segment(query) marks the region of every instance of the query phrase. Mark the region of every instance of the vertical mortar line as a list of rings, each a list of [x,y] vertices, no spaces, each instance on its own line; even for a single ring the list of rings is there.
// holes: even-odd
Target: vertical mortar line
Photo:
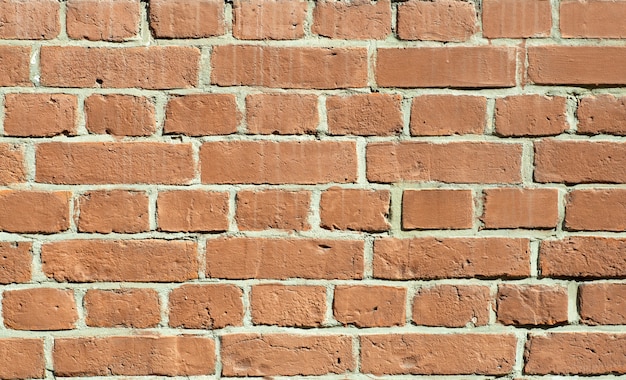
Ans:
[[[373,279],[373,253],[374,237],[370,234],[365,234],[364,241],[364,270],[363,279]]]
[[[377,86],[375,73],[376,69],[376,65],[375,63],[377,59],[377,43],[374,39],[368,42],[367,52],[368,66],[368,85],[372,91],[377,92],[378,86]]]
[[[540,274],[539,271],[539,253],[540,239],[531,239],[530,244],[530,276],[533,278],[538,278]]]
[[[366,138],[362,137],[356,137],[357,163],[357,179],[356,183],[363,185],[367,185],[368,183],[367,179],[366,166],[366,150],[367,142]]]
[[[489,311],[488,320],[488,325],[495,325],[497,322],[497,311],[496,313],[497,305],[498,282],[494,282],[489,283],[490,299],[490,306],[488,310]]]
[[[89,133],[86,123],[87,123],[87,119],[85,107],[85,101],[87,96],[81,92],[81,93],[77,94],[77,113],[75,122],[77,123],[77,135],[88,135]]]
[[[198,256],[198,279],[202,280],[206,279],[206,239],[204,236],[200,236],[197,240],[198,253],[197,258]]]
[[[1,292],[0,290],[0,305],[2,305],[3,301],[4,291],[6,290],[2,290]],[[3,307],[0,307],[0,321],[4,321],[3,311]],[[7,330],[4,323],[0,323],[0,331],[5,330]]]
[[[321,218],[320,207],[321,195],[322,191],[318,189],[313,189],[309,192],[311,193],[310,207],[307,220],[309,224],[312,231],[318,231],[322,228],[320,226],[321,224]]]
[[[568,96],[566,103],[566,118],[568,123],[570,127],[566,132],[573,134],[577,133],[578,126],[577,111],[578,103],[578,99],[574,96]]]
[[[484,189],[480,187],[476,187],[471,189],[472,193],[474,209],[473,220],[473,232],[476,233],[484,228],[484,223],[482,222],[482,218],[484,211],[484,199],[485,195],[484,193]]]
[[[410,281],[407,286],[407,289],[405,302],[406,308],[405,322],[408,326],[413,324],[413,305],[415,297],[418,291],[422,287],[418,283],[414,281]]]
[[[166,110],[168,99],[168,95],[166,94],[159,93],[152,98],[152,99],[155,110],[155,136],[164,136],[164,127],[166,116]]]
[[[315,0],[305,0],[307,4],[307,7],[303,25],[304,33],[304,37],[305,39],[313,37],[312,30],[311,30],[313,22],[313,9],[315,5]]]
[[[141,11],[140,16],[141,18],[139,34],[140,32],[140,40],[148,47],[151,43],[151,33],[149,23],[149,1],[140,1]]]
[[[201,51],[200,64],[198,76],[199,74],[199,88],[204,90],[211,85],[211,57],[213,46],[201,46]]]
[[[558,189],[558,219],[556,231],[557,236],[562,236],[565,229],[566,206],[569,189],[567,187],[563,187]]]
[[[237,188],[234,187],[228,190],[228,213],[227,217],[228,221],[228,232],[237,232],[239,231],[237,223],[236,215],[237,207]]]
[[[84,299],[87,289],[81,288],[73,289],[76,306],[78,317],[76,324],[76,329],[82,329],[87,327],[86,322],[86,312],[84,303]]]
[[[4,125],[5,105],[5,99],[6,93],[2,92],[0,92],[0,136],[4,136]]]
[[[48,281],[48,279],[43,270],[41,254],[42,242],[38,241],[33,241],[31,246],[32,260],[32,268],[31,281],[36,283],[40,283]]]
[[[552,21],[551,34],[550,32],[552,38],[559,40],[561,39],[560,24],[560,0],[550,0],[551,8]]]
[[[237,91],[236,95],[235,95],[237,111],[239,113],[240,119],[237,128],[237,134],[246,134],[248,130],[247,125],[247,119],[246,98],[247,94],[242,91]]]
[[[401,105],[401,109],[403,120],[403,126],[402,131],[400,137],[405,137],[407,138],[411,136],[410,127],[411,110],[412,102],[412,98],[405,98],[404,94]]]
[[[192,153],[194,168],[194,177],[191,182],[191,184],[201,184],[201,166],[200,151],[202,144],[200,140],[193,138],[190,140],[192,144]]]
[[[522,157],[521,162],[522,168],[522,186],[525,187],[531,186],[533,184],[534,162],[534,148],[533,141],[525,139],[526,140],[522,140]]]
[[[356,334],[352,336],[352,352],[355,363],[354,373],[360,373],[361,364],[360,361],[360,353],[361,349],[360,344],[360,339],[358,334]]]
[[[578,283],[575,281],[570,281],[567,283],[568,301],[568,324],[580,324],[580,317],[578,309],[578,304],[577,300],[578,296]]]
[[[221,336],[217,335],[215,337],[214,335],[215,349],[215,378],[217,379],[221,379],[222,375],[222,371],[221,350]]]
[[[224,14],[225,36],[230,37],[232,38],[233,34],[232,35],[233,25],[233,8],[232,1],[225,1],[224,12]]]
[[[318,122],[318,126],[316,130],[318,138],[328,135],[328,123],[327,118],[326,99],[326,95],[318,95],[318,116],[319,120]]]
[[[29,62],[29,78],[32,84],[36,87],[40,87],[40,75],[41,77],[40,68],[40,47],[41,47],[40,43],[35,43],[31,45],[31,54]]]
[[[328,327],[333,326],[337,326],[338,324],[334,317],[333,307],[335,286],[331,283],[327,282],[325,286],[326,290],[326,307],[323,325]]]
[[[399,4],[397,2],[393,1],[392,3],[391,1],[391,32],[394,38],[398,38],[397,26],[398,8]]]
[[[26,175],[26,182],[30,184],[35,183],[36,173],[36,145],[34,141],[30,139],[23,144],[24,148],[24,156]]]
[[[78,233],[77,220],[80,212],[79,207],[79,203],[78,198],[80,195],[74,189],[69,190],[70,194],[69,203],[69,226],[68,231],[74,233]]]
[[[519,378],[523,377],[524,363],[524,354],[526,342],[527,340],[528,330],[522,329],[524,330],[516,330],[514,333],[517,339],[516,351],[515,362],[513,369],[513,378]]]
[[[486,120],[484,132],[485,135],[495,135],[495,120],[496,98],[487,98],[487,107]]]
[[[250,297],[251,297],[252,286],[248,284],[242,286],[242,290],[243,292],[242,296],[242,300],[244,308],[243,325],[245,327],[253,327],[252,317],[251,312],[252,312],[251,307],[251,301]]]
[[[156,231],[158,227],[157,218],[158,220],[158,205],[157,207],[158,192],[157,188],[151,187],[147,190],[146,190],[148,198],[148,206],[149,228],[150,231]]]
[[[60,3],[60,32],[58,36],[57,35],[57,39],[62,41],[66,41],[69,39],[67,33],[67,23],[66,19],[67,11],[67,0],[61,0]]]
[[[162,289],[157,289],[158,297],[159,297],[161,321],[158,327],[167,328],[169,325],[169,297],[172,289],[168,288]]]
[[[55,339],[51,336],[48,335],[43,337],[44,345],[44,362],[46,375],[46,379],[56,379],[56,376],[54,374],[54,362],[53,358],[54,340]]]
[[[391,196],[390,215],[389,219],[391,226],[390,231],[390,235],[395,235],[402,232],[402,222],[401,218],[402,210],[402,205],[403,189],[397,185],[393,184],[390,190]]]

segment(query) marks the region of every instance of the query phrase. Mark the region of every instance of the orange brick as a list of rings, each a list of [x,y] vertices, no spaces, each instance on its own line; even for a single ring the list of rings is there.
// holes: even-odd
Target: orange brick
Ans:
[[[31,279],[31,264],[32,260],[31,253],[32,243],[26,242],[0,242],[0,272],[0,284],[21,283],[29,282]]]
[[[0,71],[0,86],[32,86],[30,79],[30,60],[31,48],[27,46],[0,46],[0,60],[2,60],[2,65]]]
[[[320,202],[320,215],[321,219],[320,226],[327,229],[351,230],[377,232],[389,230],[390,226],[388,219],[390,203],[390,191],[382,190],[345,189],[334,187],[322,192]]]
[[[5,109],[4,130],[6,135],[32,137],[45,137],[63,134],[74,135],[77,131],[77,110],[78,104],[76,95],[58,94],[7,94],[5,98]]]
[[[515,362],[516,340],[515,335],[477,334],[391,334],[389,335],[364,335],[360,337],[361,343],[361,372],[380,376],[409,374],[418,375],[456,375],[461,374],[472,375],[476,374],[485,375],[504,375],[510,373]]]
[[[193,94],[195,95],[178,96],[169,100],[166,111],[166,118],[164,128],[164,133],[177,133],[192,136],[232,134],[236,132],[241,116],[237,108],[235,96],[230,94]]]
[[[285,40],[298,39],[304,37],[304,26],[307,9],[307,2],[300,0],[237,0],[233,2],[233,36],[238,39],[257,40],[265,39],[280,40]]]
[[[0,144],[0,185],[4,186],[16,183],[24,182],[26,179],[26,170],[24,162],[24,150],[21,145],[9,144]]]
[[[626,18],[626,3],[619,1],[593,1],[565,0],[560,3],[560,26],[561,36],[567,38],[622,38],[626,37],[626,30],[621,22]]]
[[[41,252],[43,271],[48,277],[60,282],[89,282],[106,281],[143,282],[181,282],[198,277],[197,246],[196,242],[169,240],[68,240],[66,241],[57,241],[43,244]]]
[[[63,191],[55,192],[27,191],[13,190],[0,190],[0,197],[0,231],[20,233],[53,233],[65,231],[70,227],[70,217],[69,200],[72,193]]]
[[[374,245],[373,271],[375,278],[397,280],[460,278],[522,278],[530,275],[530,248],[528,239],[510,238],[427,238],[404,239],[386,238],[375,240]]]
[[[254,238],[227,238],[207,239],[206,251],[207,277],[231,279],[284,279],[297,277],[311,279],[358,279],[363,277],[363,257],[364,245],[363,241],[353,240]]]
[[[72,87],[137,88],[152,89],[188,88],[198,85],[200,50],[194,47],[186,46],[161,46],[116,48],[69,46],[42,46],[40,53],[41,84],[45,86],[58,87]],[[25,71],[28,72],[28,64]],[[102,62],[108,63],[103,66]]]
[[[95,94],[88,97],[85,101],[85,111],[86,127],[91,133],[102,134],[109,134],[117,136],[148,136],[154,134],[156,130],[155,111],[155,107],[148,98],[138,96],[114,94]]]
[[[496,101],[495,128],[498,135],[507,137],[528,136],[540,136],[557,135],[566,131],[569,127],[566,117],[566,98],[554,96],[552,97],[537,95],[518,95],[497,99]]]
[[[483,35],[487,38],[515,38],[538,37],[546,37],[550,35],[552,21],[550,0],[483,0],[482,9],[483,7]]]
[[[84,300],[84,305],[86,312],[86,322],[87,326],[101,327],[118,327],[141,328],[156,327],[159,323],[161,319],[158,293],[152,289],[135,289],[103,290],[89,289],[85,295]]]
[[[379,182],[388,183],[406,181],[434,181],[456,183],[521,183],[521,163],[522,147],[518,144],[505,144],[490,142],[451,142],[443,143],[417,142],[383,142],[369,143],[366,150],[367,170],[367,177],[370,182]]]
[[[567,323],[568,319],[568,293],[566,288],[559,286],[535,285],[511,285],[503,284],[498,286],[497,307],[497,314],[498,322],[507,325],[529,326],[545,325],[547,326]]]
[[[0,341],[0,378],[7,379],[44,378],[45,374],[45,370],[44,343],[43,339],[13,338],[2,338]]]
[[[359,135],[368,136],[373,135],[380,136],[400,134],[403,127],[403,119],[401,107],[402,96],[374,93],[346,96],[330,96],[326,101],[328,132],[332,135]]]
[[[169,191],[160,193],[157,200],[157,215],[159,230],[174,232],[178,231],[189,232],[207,232],[226,231],[228,228],[228,194],[221,192],[210,192],[199,190],[185,190],[181,191]]]
[[[185,184],[190,182],[194,175],[194,164],[191,143],[132,142],[51,142],[38,144],[36,148],[36,181],[45,183],[66,184],[148,183],[165,184]]]
[[[320,327],[324,320],[326,309],[326,289],[322,286],[295,286],[276,284],[263,284],[253,286],[250,295],[251,314],[253,323],[259,325],[275,325],[287,327]]]
[[[355,0],[347,2],[332,0],[320,0],[315,3],[315,7],[313,13],[313,24],[311,29],[313,33],[326,37],[338,39],[385,39],[391,32],[391,7],[390,0],[379,0],[375,2],[371,2],[368,0]]]
[[[224,45],[213,47],[211,59],[211,83],[220,86],[236,86],[241,85],[285,88],[308,89],[326,89],[364,87],[368,85],[367,72],[367,49],[358,47],[342,48],[293,47],[257,46],[249,45]]]
[[[48,39],[52,39],[58,36],[61,28],[60,19],[60,3],[55,0],[5,0],[0,3],[0,13],[2,16],[2,23],[0,23],[0,39],[26,39],[31,40]]]
[[[354,142],[342,141],[223,141],[204,143],[200,149],[201,178],[203,183],[228,184],[246,183],[261,184],[309,184],[335,182],[344,183],[356,181],[357,167],[356,146]]]
[[[247,125],[249,133],[260,134],[315,134],[319,120],[317,105],[317,97],[314,95],[292,94],[273,94],[254,94],[246,96],[246,103]]]
[[[352,340],[349,336],[328,335],[316,336],[276,334],[230,334],[222,336],[221,352],[223,369],[222,376],[266,376],[281,375],[286,376],[305,375],[324,375],[330,373],[344,373],[355,369],[355,362],[352,352]]]
[[[217,329],[229,326],[241,326],[243,322],[244,307],[242,300],[242,290],[234,285],[224,284],[212,284],[208,285],[184,285],[171,291],[169,299],[169,326],[178,328],[207,329]]]
[[[54,343],[53,356],[55,375],[65,377],[88,376],[147,376],[151,375],[164,376],[178,376],[209,375],[215,373],[215,342],[210,338],[190,335],[172,336],[155,336],[145,335],[128,337],[122,336],[91,337],[85,338],[57,338]]]
[[[566,197],[567,202],[566,206],[565,227],[569,230],[614,231],[618,232],[626,230],[626,190],[622,189],[583,189],[579,190],[572,190]]]
[[[580,317],[583,323],[593,325],[622,325],[626,324],[626,284],[622,283],[588,283],[579,286],[578,293],[578,300]]]
[[[85,232],[108,233],[114,232],[125,233],[136,233],[149,230],[149,211],[148,198],[146,194],[142,192],[119,190],[108,191],[104,190],[102,191],[91,191],[83,194],[78,200],[78,207],[80,211],[77,224],[79,232]]]
[[[487,103],[485,97],[450,95],[424,95],[413,98],[411,110],[410,128],[412,136],[430,136],[447,135],[482,134],[485,128],[486,123]]]
[[[462,229],[471,228],[473,224],[473,194],[471,190],[430,189],[428,190],[406,190],[403,192],[402,209],[402,229]]]
[[[605,134],[626,135],[626,97],[618,97],[611,95],[598,95],[596,96],[589,96],[582,98],[579,102],[577,113],[578,121],[577,132],[583,134]]]
[[[471,47],[443,47],[395,48],[379,48],[377,53],[376,66],[376,80],[378,85],[384,87],[400,87],[404,88],[421,87],[449,87],[470,88],[513,87],[516,83],[516,48],[497,46],[475,46]]]
[[[439,0],[431,2],[414,0],[399,4],[398,9],[397,33],[399,38],[405,40],[463,41],[467,40],[477,32],[477,25],[476,10],[473,3],[455,0]]]
[[[2,308],[4,319],[4,323],[7,328],[19,330],[68,330],[73,328],[78,318],[73,290],[67,290],[47,288],[39,288],[37,289],[12,290],[3,292]]]
[[[237,202],[236,219],[239,230],[256,230],[277,229],[301,231],[311,229],[308,221],[311,193],[307,191],[294,191],[274,190],[252,191],[241,190],[237,194]]]
[[[333,306],[334,316],[336,320],[345,325],[351,324],[360,327],[387,327],[404,325],[406,321],[405,311],[406,295],[406,288],[379,286],[347,286],[337,286],[335,289]]]
[[[99,40],[121,42],[138,36],[141,17],[141,5],[139,0],[69,0],[67,3],[67,14],[66,18],[67,32],[68,36],[73,39],[84,39],[94,41]]]
[[[149,18],[151,30],[156,38],[199,38],[215,36],[224,34],[225,30],[224,21],[224,1],[220,0],[150,0],[150,11]]]
[[[491,307],[490,296],[490,289],[485,286],[463,285],[439,285],[432,287],[419,289],[413,299],[412,318],[414,323],[418,325],[451,327],[482,326],[487,325],[489,321],[489,311]]]
[[[485,228],[533,228],[537,229],[548,228],[556,228],[558,221],[558,208],[559,198],[557,189],[549,189],[539,188],[533,189],[523,188],[498,188],[484,190],[485,196],[482,219]]]

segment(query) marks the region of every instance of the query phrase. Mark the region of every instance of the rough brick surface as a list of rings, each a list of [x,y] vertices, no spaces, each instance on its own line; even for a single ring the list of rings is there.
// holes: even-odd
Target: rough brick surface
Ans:
[[[626,31],[620,23],[626,16],[626,3],[619,1],[595,1],[565,0],[560,3],[560,29],[562,37],[571,38],[622,38],[626,37]]]
[[[605,278],[623,278],[626,274],[626,240],[615,238],[593,237],[584,237],[570,237],[560,240],[544,240],[541,244],[539,252],[541,274],[546,277]]]
[[[489,288],[484,286],[446,285],[439,285],[432,287],[418,289],[413,300],[412,319],[415,324],[429,326],[462,327],[470,325],[475,326],[485,326],[489,320],[489,310],[491,306]]]
[[[27,242],[0,242],[0,284],[21,283],[30,282],[32,270],[31,265],[32,260],[31,255],[32,244]]]
[[[405,325],[405,307],[406,291],[404,288],[400,288],[377,286],[336,286],[334,296],[333,310],[335,319],[345,325],[354,325],[358,327],[381,327],[399,325]]]
[[[594,325],[600,324],[605,325],[621,325],[626,324],[626,284],[620,283],[602,283],[600,284],[585,284],[580,286],[578,295],[579,311],[583,323]]]
[[[4,379],[43,378],[45,372],[44,343],[42,339],[6,338],[0,339],[0,378]]]
[[[626,97],[618,97],[611,95],[586,96],[580,100],[577,111],[578,123],[577,132],[583,134],[609,134],[622,135],[626,134],[626,123],[623,121],[626,120]]]
[[[26,170],[24,162],[24,149],[21,145],[11,144],[0,144],[0,185],[8,185],[26,181]]]
[[[176,232],[180,231],[191,232],[205,232],[224,231],[228,229],[228,221],[227,217],[229,208],[228,201],[228,194],[221,192],[210,192],[199,190],[184,190],[180,191],[170,191],[159,193],[157,200],[157,218],[159,229],[163,231],[167,231]]]
[[[463,229],[471,228],[473,224],[473,195],[471,190],[424,189],[426,190],[408,190],[404,191],[402,201],[402,225],[403,229]]]
[[[514,285],[502,285],[498,287],[497,304],[497,317],[499,322],[506,325],[550,325],[567,323],[568,315],[567,309],[568,303],[567,289],[559,286],[533,285],[520,286]]]
[[[436,95],[424,95],[413,98],[411,110],[410,129],[412,135],[417,136],[428,136],[449,135],[480,134],[484,131],[486,123],[487,103],[485,98],[476,96]]]
[[[181,287],[173,290],[170,295],[169,314],[169,324],[173,327],[200,329],[216,329],[228,326],[242,326],[243,315],[242,290],[234,285],[185,285]]]
[[[563,97],[548,97],[537,95],[519,95],[502,98],[496,100],[496,114],[495,118],[496,132],[502,136],[538,136],[557,135],[563,132],[569,128],[566,118],[566,99]]]
[[[567,195],[566,202],[565,228],[570,230],[613,231],[622,231],[626,230],[626,219],[623,214],[626,210],[626,190],[622,189],[600,189],[596,190],[574,190]]]
[[[3,293],[2,308],[4,323],[7,328],[19,330],[65,330],[72,329],[78,318],[73,291],[69,290],[45,288],[35,288],[31,289],[7,291]]]
[[[102,134],[109,134],[117,136],[147,136],[151,135],[156,131],[155,108],[149,99],[145,97],[128,95],[110,94],[105,95],[95,94],[88,97],[85,101],[85,117],[86,127],[91,133]]]
[[[253,285],[250,297],[252,322],[256,324],[267,325],[273,325],[289,327],[319,327],[324,321],[326,309],[326,289],[321,286],[296,286],[272,284]]]
[[[151,29],[155,38],[199,38],[215,36],[223,34],[225,30],[224,23],[224,2],[220,0],[149,0],[150,11],[149,20]]]
[[[320,201],[320,216],[321,220],[320,224],[322,228],[344,230],[371,231],[375,232],[388,230],[390,227],[388,220],[390,197],[389,191],[381,191],[353,189],[330,188],[322,193]]]
[[[111,191],[93,191],[85,193],[78,199],[77,205],[80,213],[77,222],[78,229],[82,232],[111,233],[111,232],[128,233],[136,233],[149,230],[149,202],[148,197],[145,193],[132,191],[116,190]]]
[[[304,26],[307,9],[307,2],[300,0],[237,0],[233,2],[233,36],[238,39],[247,40],[259,40],[263,39],[282,40],[289,40],[302,38],[304,35]]]
[[[374,135],[381,136],[398,134],[402,130],[403,122],[401,107],[402,97],[397,95],[368,94],[364,95],[356,95],[345,97],[341,97],[333,96],[328,98],[326,104],[328,129],[330,134],[337,135]]]
[[[550,0],[484,0],[483,5],[483,35],[488,38],[513,38],[536,37],[546,37],[550,35],[550,31],[552,24],[552,17]]]
[[[313,24],[311,28],[312,32],[325,37],[343,39],[384,39],[391,33],[391,0],[380,0],[375,2],[371,2],[366,0],[357,0],[349,2],[345,2],[333,0],[322,0],[317,2],[313,15]]]
[[[432,2],[413,0],[402,3],[398,6],[397,27],[398,37],[405,40],[463,41],[467,40],[477,32],[475,5],[471,2],[467,2],[455,0],[440,0]]]
[[[557,226],[559,215],[558,209],[559,197],[557,189],[540,188],[533,189],[515,188],[496,188],[484,190],[484,195],[483,214],[481,218],[485,228],[489,229],[500,228],[526,228],[531,229],[556,228]]]
[[[52,233],[64,231],[68,229],[70,225],[70,213],[69,204],[71,193],[62,191],[54,192],[26,191],[11,190],[0,190],[0,209],[3,210],[0,214],[0,231],[23,233]]]
[[[213,135],[224,135],[236,132],[240,117],[237,107],[234,95],[222,94],[204,94],[202,95],[190,95],[172,98],[168,103],[166,110],[166,119],[164,127],[164,133],[182,134],[192,136]]]
[[[5,98],[5,111],[4,130],[6,135],[32,137],[43,137],[63,134],[74,135],[77,130],[77,99],[75,95],[59,94],[8,94]]]
[[[68,36],[73,39],[85,39],[95,41],[101,40],[108,41],[122,41],[130,39],[137,36],[139,32],[141,15],[141,5],[139,0],[71,0],[67,2],[66,21]]]
[[[26,46],[0,46],[0,62],[2,65],[2,70],[0,70],[0,86],[30,86],[32,85],[29,78],[29,65],[31,50],[31,48]]]
[[[17,0],[3,0],[0,4],[0,13],[2,16],[2,23],[0,23],[0,39],[15,39],[28,40],[51,39],[57,37],[61,29],[60,18],[60,3],[54,0],[33,0],[29,1]]]
[[[311,193],[306,191],[297,191],[265,190],[263,191],[239,191],[236,198],[237,204],[236,219],[239,230],[263,230],[272,229],[293,230],[298,231],[311,229],[308,221]]]
[[[315,133],[319,121],[317,99],[315,95],[297,94],[272,94],[254,94],[246,96],[246,111],[248,132],[255,134],[311,134]]]
[[[142,328],[155,327],[160,321],[160,304],[157,291],[150,289],[132,289],[110,290],[99,290],[93,289],[87,291],[84,297],[84,305],[86,312],[85,322],[88,326],[103,327],[123,327]]]

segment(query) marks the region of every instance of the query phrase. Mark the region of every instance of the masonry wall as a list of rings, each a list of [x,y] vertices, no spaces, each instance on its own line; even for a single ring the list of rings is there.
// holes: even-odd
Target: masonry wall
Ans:
[[[626,1],[594,0],[277,1],[269,0],[0,0],[0,378],[178,376],[182,378],[305,376],[338,379],[448,375],[466,378],[545,378],[555,375],[613,378],[626,375],[626,44]]]

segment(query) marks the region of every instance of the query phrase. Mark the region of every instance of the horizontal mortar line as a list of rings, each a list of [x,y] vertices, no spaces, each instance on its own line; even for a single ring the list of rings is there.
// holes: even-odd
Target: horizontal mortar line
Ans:
[[[481,380],[502,379],[507,377],[497,376],[465,375],[387,375],[379,376],[363,373],[346,372],[342,374],[331,374],[304,376],[300,375],[296,376],[270,376],[275,380],[374,380],[378,379],[401,380],[413,379],[422,380]],[[583,380],[622,380],[626,379],[626,375],[607,375],[585,376],[568,375],[567,377],[550,375],[538,376],[522,375],[525,380],[553,380],[556,378],[562,379]],[[168,376],[167,379],[174,380],[201,380],[216,379],[241,380],[266,380],[268,377],[235,377],[215,375],[193,375],[191,376]],[[149,376],[120,376],[92,377],[88,376],[82,377],[63,377],[64,380],[161,380],[163,377],[147,375]]]

